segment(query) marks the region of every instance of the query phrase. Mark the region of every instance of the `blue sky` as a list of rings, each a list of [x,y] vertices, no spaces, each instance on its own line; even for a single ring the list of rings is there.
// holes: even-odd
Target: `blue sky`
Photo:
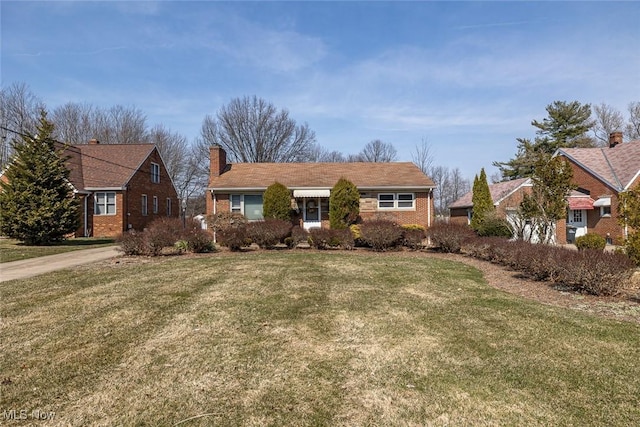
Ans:
[[[295,120],[308,123],[321,146],[347,154],[359,152],[366,143],[376,138],[395,145],[400,160],[411,161],[411,152],[426,138],[439,165],[460,169],[470,179],[483,167],[493,174],[492,160],[506,161],[516,153],[517,137],[534,137],[531,120],[546,117],[545,107],[555,100],[606,103],[624,112],[629,102],[640,101],[640,2],[396,2],[57,2],[1,1],[1,84],[24,82],[52,109],[70,101],[109,107],[118,104],[137,107],[145,113],[150,126],[160,123],[192,140],[198,136],[202,120],[235,97],[257,95],[288,111]]]

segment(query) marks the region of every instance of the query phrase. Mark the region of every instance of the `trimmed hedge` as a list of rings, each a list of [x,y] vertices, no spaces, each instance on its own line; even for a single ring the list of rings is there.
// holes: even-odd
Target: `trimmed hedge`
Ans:
[[[403,230],[399,225],[392,221],[380,219],[378,220],[372,220],[363,222],[360,227],[361,240],[369,246],[375,251],[384,251],[402,246]]]
[[[586,250],[584,249],[598,250],[602,251],[606,246],[606,239],[596,234],[589,233],[582,236],[576,237],[575,244],[578,250]]]
[[[267,219],[263,221],[250,222],[247,226],[247,236],[250,240],[261,248],[265,249],[270,248],[285,241],[283,240],[291,234],[292,224],[288,221],[277,219]]]
[[[475,237],[476,237],[475,233],[469,226],[461,224],[442,222],[438,222],[427,230],[427,235],[431,241],[431,245],[437,250],[449,253],[459,253],[464,242]]]
[[[354,240],[350,230],[348,229],[341,229],[339,230],[333,229],[311,228],[310,233],[309,242],[312,247],[319,249],[328,249],[333,248],[352,249],[354,246]]]

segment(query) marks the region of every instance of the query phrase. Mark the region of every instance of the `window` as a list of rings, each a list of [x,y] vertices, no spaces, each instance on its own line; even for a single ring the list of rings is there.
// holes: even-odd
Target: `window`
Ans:
[[[158,198],[157,196],[153,196],[153,213],[156,214],[157,214],[159,209],[158,202]]]
[[[242,196],[240,195],[232,195],[230,196],[231,200],[230,202],[231,204],[231,212],[234,213],[242,213]]]
[[[141,200],[141,212],[143,216],[147,216],[148,214],[148,198],[146,194],[143,194]]]
[[[379,193],[378,196],[378,207],[381,209],[411,209],[415,207],[415,197],[413,193]]]
[[[573,210],[573,222],[576,223],[582,223],[583,219],[582,212],[582,210]]]
[[[611,206],[601,206],[600,209],[600,216],[603,217],[610,217],[611,215]]]
[[[116,213],[115,192],[99,192],[95,193],[94,214],[97,215],[113,215]]]
[[[172,212],[172,202],[171,198],[167,198],[166,201],[166,214],[169,218],[171,216]]]
[[[160,165],[155,163],[151,163],[151,182],[154,183],[160,183]]]
[[[263,220],[262,210],[263,208],[262,201],[262,195],[242,195],[234,194],[230,196],[230,208],[232,213],[241,213],[249,220]]]

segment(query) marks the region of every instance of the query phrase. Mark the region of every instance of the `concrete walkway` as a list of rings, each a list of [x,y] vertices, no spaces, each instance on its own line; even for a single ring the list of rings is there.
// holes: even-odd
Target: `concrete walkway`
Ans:
[[[0,263],[0,282],[31,277],[62,269],[109,259],[121,255],[116,246],[98,248],[72,251],[60,254],[46,256],[4,263]]]

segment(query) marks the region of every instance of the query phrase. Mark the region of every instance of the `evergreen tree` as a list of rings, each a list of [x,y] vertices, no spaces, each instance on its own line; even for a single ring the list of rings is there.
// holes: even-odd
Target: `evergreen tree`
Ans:
[[[0,231],[3,235],[20,240],[30,245],[43,245],[62,240],[68,234],[73,232],[79,227],[80,221],[78,201],[74,197],[68,178],[69,174],[61,148],[56,150],[56,141],[52,138],[53,126],[47,119],[46,112],[41,111],[36,135],[25,134],[21,136],[22,142],[13,141],[14,155],[5,172],[7,182],[1,182],[0,201]]]
[[[618,211],[620,224],[627,229],[628,235],[625,241],[625,252],[636,264],[640,266],[640,188],[624,191],[619,194],[619,198]]]
[[[537,129],[536,137],[533,141],[523,138],[518,139],[518,152],[514,158],[506,162],[494,162],[493,165],[499,168],[504,179],[510,180],[533,176],[536,163],[548,161],[558,148],[589,147],[596,147],[596,142],[586,134],[594,126],[595,122],[591,120],[591,109],[589,104],[583,105],[577,101],[570,102],[556,101],[546,107],[548,117],[540,121],[534,120],[530,123]]]
[[[495,210],[490,192],[486,174],[482,167],[480,175],[475,177],[474,181],[472,197],[473,211],[471,222],[471,228],[476,231],[481,229],[485,218],[489,213]]]
[[[276,182],[267,188],[263,196],[263,217],[266,219],[278,219],[287,221],[291,221],[291,194],[288,188],[284,185],[278,182]]]
[[[359,191],[353,183],[345,178],[341,178],[334,186],[331,191],[329,212],[330,226],[333,229],[344,229],[348,227],[356,221],[359,215],[359,210],[360,198]]]

